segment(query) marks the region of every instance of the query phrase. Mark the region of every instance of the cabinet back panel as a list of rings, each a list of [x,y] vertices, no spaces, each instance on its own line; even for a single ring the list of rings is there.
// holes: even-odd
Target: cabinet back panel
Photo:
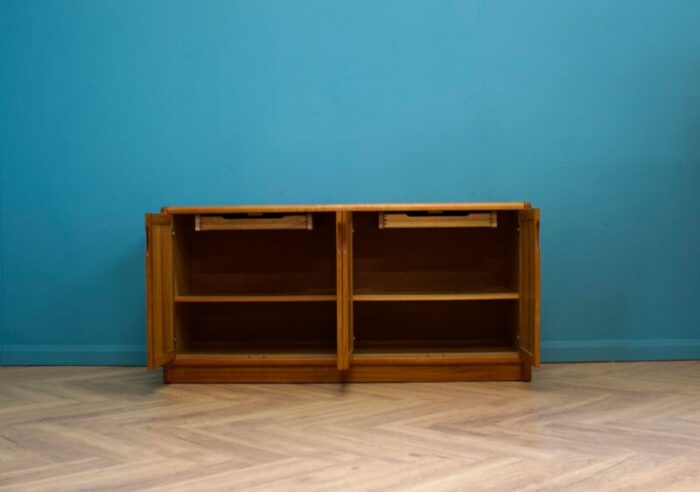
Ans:
[[[201,351],[217,351],[230,352],[239,350],[243,352],[285,352],[304,350],[326,350],[334,353],[336,346],[336,305],[332,302],[321,302],[317,303],[237,303],[233,304],[207,303],[178,306],[183,340],[179,350],[184,352]]]
[[[378,225],[379,217],[377,213],[354,213],[354,280],[356,293],[385,292],[424,292],[514,290],[516,286],[517,264],[517,216],[510,212],[498,212],[498,226],[494,228],[441,228],[409,229],[380,229]]]
[[[355,348],[360,351],[370,348],[397,349],[406,348],[425,349],[429,351],[443,351],[443,349],[467,349],[471,347],[513,347],[515,342],[517,301],[506,301],[424,302],[389,302],[355,303],[354,307],[355,321]]]
[[[253,230],[231,231],[194,231],[194,216],[177,217],[177,242],[184,242],[181,266],[188,272],[177,277],[183,283],[177,291],[181,294],[232,294],[241,294],[334,293],[336,268],[335,257],[335,213],[318,213],[314,215],[314,227],[310,230]]]

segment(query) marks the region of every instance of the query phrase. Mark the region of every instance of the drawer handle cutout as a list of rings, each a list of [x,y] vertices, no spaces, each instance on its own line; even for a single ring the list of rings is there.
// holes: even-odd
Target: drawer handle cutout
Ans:
[[[202,231],[250,230],[313,230],[313,218],[311,213],[300,214],[267,213],[255,214],[195,215],[195,231]]]
[[[425,211],[419,211],[415,212],[395,213],[379,213],[379,229],[400,228],[465,228],[470,227],[493,228],[497,228],[497,212],[443,211],[435,212]]]

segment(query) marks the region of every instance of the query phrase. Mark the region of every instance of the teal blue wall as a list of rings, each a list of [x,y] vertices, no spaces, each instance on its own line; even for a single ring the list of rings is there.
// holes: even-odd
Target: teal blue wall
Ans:
[[[143,213],[167,204],[211,204],[311,202],[529,200],[542,208],[543,354],[544,360],[700,358],[700,3],[696,0],[352,0],[0,0],[0,289],[0,363],[144,363]]]

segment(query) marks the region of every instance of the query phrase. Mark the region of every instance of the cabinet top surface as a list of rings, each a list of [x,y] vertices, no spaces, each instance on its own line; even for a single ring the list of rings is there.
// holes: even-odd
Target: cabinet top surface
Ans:
[[[287,205],[230,205],[208,206],[166,206],[160,211],[165,214],[216,214],[239,213],[286,212],[325,212],[348,211],[365,212],[380,211],[408,211],[425,210],[442,211],[467,210],[471,211],[486,210],[490,211],[501,210],[518,210],[532,208],[529,202],[453,202],[449,203],[386,203],[364,204],[309,204]]]

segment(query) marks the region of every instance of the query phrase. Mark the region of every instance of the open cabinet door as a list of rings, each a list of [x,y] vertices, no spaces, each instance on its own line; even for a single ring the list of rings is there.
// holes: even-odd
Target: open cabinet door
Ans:
[[[540,364],[540,253],[539,236],[540,214],[539,209],[526,209],[519,212],[519,292],[520,296],[519,313],[519,329],[518,338],[520,351],[527,363],[538,368]]]
[[[337,340],[338,344],[337,365],[338,370],[346,370],[350,368],[353,350],[353,305],[352,296],[353,292],[352,237],[352,213],[345,211],[340,211],[336,213],[337,231],[337,281],[338,311]]]
[[[172,216],[167,214],[146,214],[146,229],[147,241],[146,254],[147,340],[147,365],[149,369],[153,370],[173,360],[175,355],[173,280]]]

